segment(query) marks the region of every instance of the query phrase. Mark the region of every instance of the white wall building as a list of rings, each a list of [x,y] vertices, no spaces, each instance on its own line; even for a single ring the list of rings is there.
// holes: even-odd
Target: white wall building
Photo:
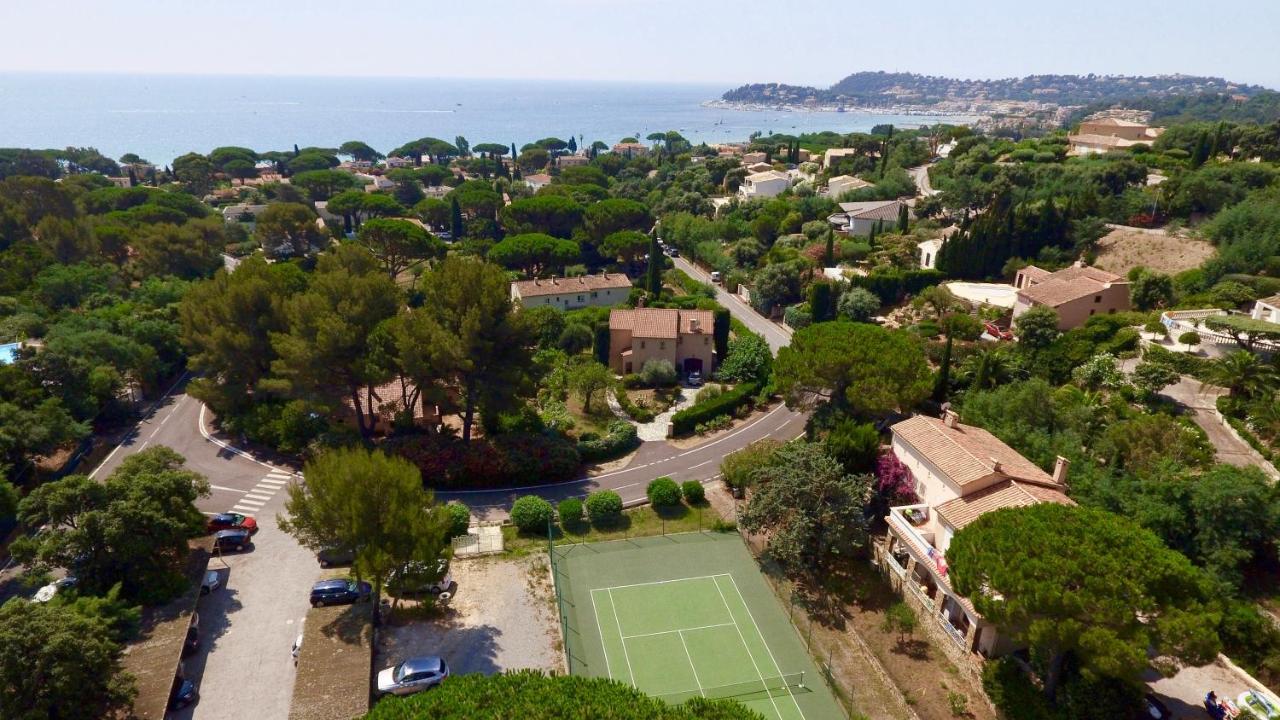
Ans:
[[[774,170],[770,170],[749,175],[744,179],[742,184],[739,188],[739,195],[744,199],[758,199],[775,197],[789,188],[791,184],[791,178],[785,173]]]

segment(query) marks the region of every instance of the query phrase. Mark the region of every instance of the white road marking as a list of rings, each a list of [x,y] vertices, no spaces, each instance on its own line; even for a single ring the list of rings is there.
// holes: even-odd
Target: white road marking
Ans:
[[[237,510],[244,512],[256,512],[261,508],[250,507],[239,504],[234,505],[232,509]]]
[[[262,485],[261,484],[248,491],[251,492],[257,492],[266,494],[270,495],[273,494],[281,488],[278,487]]]
[[[268,477],[265,477],[258,482],[261,484],[266,484],[278,486],[288,485],[288,480],[281,480]]]
[[[211,484],[209,487],[214,490],[224,491],[231,492],[240,493],[245,492],[241,489]]]
[[[714,462],[714,460],[708,460],[693,466],[688,469],[693,470],[708,464]]]
[[[266,495],[249,492],[244,494],[244,498],[255,500],[260,500],[265,501],[270,500],[271,495]]]
[[[242,505],[253,506],[255,510],[259,508],[266,503],[262,501],[250,499],[244,499],[242,498],[237,506]]]
[[[168,389],[163,395],[152,404],[147,413],[153,412],[165,398],[167,398],[180,383],[187,377],[188,373],[184,372]],[[124,443],[120,442],[109,454],[89,475],[92,480],[98,473],[111,459]],[[143,446],[145,449],[145,442]]]
[[[274,479],[282,479],[287,480],[293,476],[275,471],[268,473],[266,477]]]

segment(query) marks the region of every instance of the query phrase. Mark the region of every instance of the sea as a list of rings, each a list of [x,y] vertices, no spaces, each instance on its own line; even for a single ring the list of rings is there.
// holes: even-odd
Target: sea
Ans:
[[[599,139],[611,145],[627,135],[642,138],[653,132],[675,130],[696,144],[746,140],[753,132],[793,134],[825,130],[843,132],[866,131],[883,122],[906,128],[941,122],[965,122],[965,118],[855,111],[839,112],[728,109],[703,105],[724,93],[724,86],[666,83],[398,78],[72,74],[0,74],[0,147],[49,148],[94,147],[113,159],[130,152],[161,166],[190,151],[205,153],[218,146],[235,145],[262,151],[311,146],[335,147],[348,140],[362,140],[384,153],[408,141],[428,136],[452,141],[461,134],[473,145],[485,142],[522,145],[544,137],[577,138],[580,145]]]

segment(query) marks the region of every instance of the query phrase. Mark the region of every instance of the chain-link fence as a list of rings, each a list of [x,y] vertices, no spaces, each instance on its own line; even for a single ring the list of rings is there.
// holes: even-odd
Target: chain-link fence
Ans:
[[[867,657],[871,652],[854,633],[848,633],[835,627],[835,622],[824,623],[814,618],[836,618],[841,611],[839,602],[828,596],[819,596],[797,587],[764,554],[767,538],[740,530],[740,535],[760,566],[762,575],[783,606],[793,628],[804,644],[828,687],[847,717],[855,720],[866,717],[858,709],[889,701],[879,695],[870,682],[860,686],[854,683],[854,678],[865,677],[867,672],[882,672],[869,667]]]

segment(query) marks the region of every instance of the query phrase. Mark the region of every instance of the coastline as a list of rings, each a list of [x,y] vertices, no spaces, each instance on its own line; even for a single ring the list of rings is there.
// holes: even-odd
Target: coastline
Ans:
[[[814,104],[798,105],[781,103],[777,104],[740,102],[715,99],[702,102],[702,107],[741,111],[760,112],[764,111],[806,113],[854,113],[868,115],[898,115],[966,118],[968,122],[963,124],[975,123],[988,116],[984,113],[917,105],[872,106],[840,105],[831,104],[823,105]]]

